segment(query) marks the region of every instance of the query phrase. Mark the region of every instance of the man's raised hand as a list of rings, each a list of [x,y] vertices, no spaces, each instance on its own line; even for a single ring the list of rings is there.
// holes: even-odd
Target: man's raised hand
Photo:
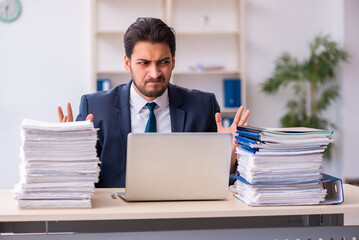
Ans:
[[[229,128],[224,128],[223,124],[222,123],[222,118],[220,113],[216,113],[215,118],[217,126],[217,131],[223,133],[232,133],[233,137],[236,135],[237,127],[238,126],[246,126],[248,125],[247,120],[250,114],[250,110],[246,110],[242,116],[243,110],[244,112],[244,108],[242,105],[237,111],[235,116],[233,122]]]
[[[70,103],[67,103],[67,115],[64,115],[64,114],[61,107],[59,105],[57,109],[58,110],[58,114],[59,120],[61,123],[68,122],[73,122],[73,115],[71,105]],[[91,120],[89,121],[93,122],[93,118],[94,118],[93,114],[89,114],[86,118],[86,120]]]
[[[244,108],[242,105],[237,111],[235,116],[233,122],[229,128],[225,128],[222,123],[222,118],[220,113],[216,113],[215,115],[215,119],[217,126],[217,132],[222,133],[231,133],[232,135],[232,148],[231,167],[231,173],[235,173],[236,159],[235,151],[236,147],[235,139],[237,128],[237,126],[248,126],[247,120],[250,114],[250,110],[246,110],[242,116],[243,110],[244,112]]]

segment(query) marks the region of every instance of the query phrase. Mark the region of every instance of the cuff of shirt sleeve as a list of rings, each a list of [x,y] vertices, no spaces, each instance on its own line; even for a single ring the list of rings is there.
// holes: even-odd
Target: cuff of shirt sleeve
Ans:
[[[229,185],[233,185],[236,179],[232,177],[235,176],[239,176],[240,175],[238,171],[237,170],[234,174],[230,174],[229,177]]]

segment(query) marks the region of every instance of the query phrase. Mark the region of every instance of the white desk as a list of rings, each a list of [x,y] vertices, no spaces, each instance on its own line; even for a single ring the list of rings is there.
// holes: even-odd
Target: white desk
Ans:
[[[17,208],[10,189],[0,189],[0,234],[7,239],[19,239],[18,233],[43,233],[48,237],[53,233],[66,233],[70,232],[83,233],[121,233],[131,238],[142,239],[137,237],[138,233],[146,233],[147,239],[151,238],[150,234],[156,234],[152,237],[157,239],[166,238],[170,232],[170,237],[196,233],[197,239],[202,239],[200,233],[204,232],[204,239],[215,235],[218,231],[224,234],[223,239],[228,235],[229,240],[236,231],[240,231],[241,236],[245,236],[246,231],[251,230],[251,237],[255,228],[255,233],[267,235],[279,227],[286,227],[286,231],[298,233],[298,231],[309,232],[329,233],[333,235],[345,230],[351,237],[355,236],[359,240],[359,226],[353,226],[349,227],[343,226],[343,214],[359,213],[359,187],[344,184],[344,204],[335,205],[264,207],[249,207],[229,193],[225,201],[184,201],[162,202],[126,202],[119,198],[113,199],[108,196],[107,191],[116,192],[121,189],[97,189],[92,199],[93,209],[71,209],[21,210]],[[71,239],[69,235],[65,239]],[[38,235],[36,239],[40,239]]]

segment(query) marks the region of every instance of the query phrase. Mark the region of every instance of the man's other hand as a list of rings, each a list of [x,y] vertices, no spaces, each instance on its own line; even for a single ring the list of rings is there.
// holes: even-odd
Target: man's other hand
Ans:
[[[232,135],[232,154],[231,169],[231,173],[234,173],[236,169],[235,170],[236,162],[236,157],[235,152],[236,146],[235,139],[237,128],[237,126],[248,126],[247,120],[250,114],[250,110],[246,110],[242,116],[243,110],[244,112],[244,108],[242,105],[237,111],[235,116],[233,122],[229,128],[224,128],[222,122],[222,118],[220,113],[216,113],[215,118],[217,126],[217,131],[220,133],[231,133]]]
[[[67,115],[64,115],[64,114],[61,107],[59,105],[58,108],[58,114],[59,120],[61,123],[68,122],[73,122],[73,115],[71,105],[70,103],[67,103]],[[93,118],[94,118],[93,114],[89,114],[86,118],[86,120],[91,120],[89,121],[93,122]]]
[[[233,122],[229,128],[224,128],[223,124],[222,123],[222,118],[220,113],[216,113],[215,118],[217,126],[217,131],[221,133],[232,133],[233,136],[236,136],[237,126],[248,126],[247,120],[250,114],[250,110],[246,110],[242,116],[243,110],[244,112],[244,108],[242,105],[237,111],[235,116]]]

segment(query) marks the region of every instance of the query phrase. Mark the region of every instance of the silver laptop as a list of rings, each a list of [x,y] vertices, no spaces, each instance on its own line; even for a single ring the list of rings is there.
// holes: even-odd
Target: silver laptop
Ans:
[[[125,193],[118,193],[118,195],[129,201],[155,201],[178,200],[196,200],[225,199],[228,193],[232,138],[231,134],[213,133],[129,133],[128,138],[126,176],[126,184]]]

